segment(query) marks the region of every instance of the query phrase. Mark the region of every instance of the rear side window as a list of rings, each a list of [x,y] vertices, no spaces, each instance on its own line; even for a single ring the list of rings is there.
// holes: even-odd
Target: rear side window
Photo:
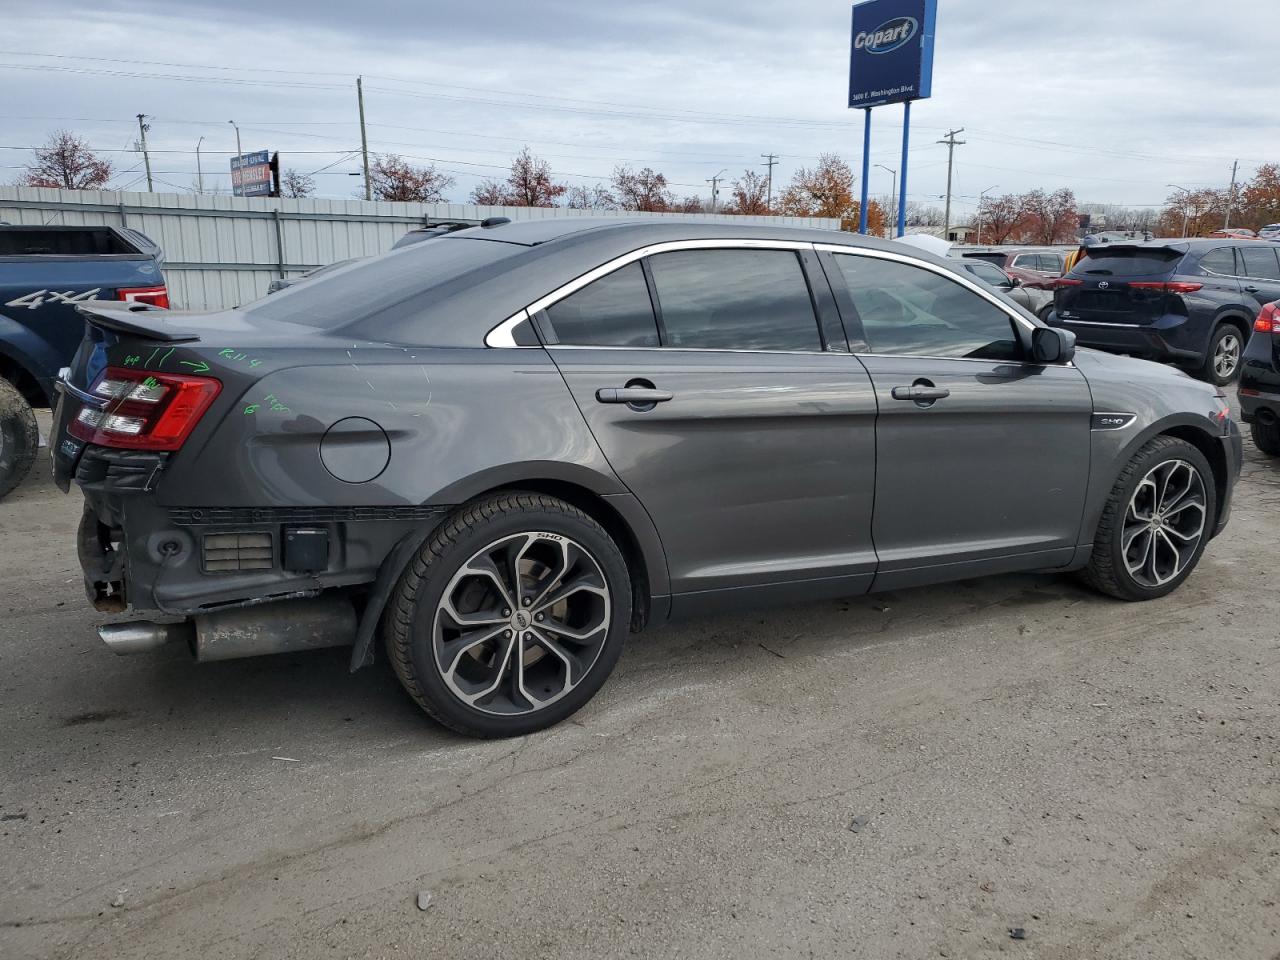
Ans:
[[[1200,261],[1200,267],[1219,275],[1230,276],[1238,275],[1235,263],[1235,250],[1230,247],[1218,247],[1205,254]]]
[[[978,294],[954,281],[921,267],[876,258],[852,255],[836,255],[835,260],[846,283],[865,336],[873,352],[880,354],[1000,360],[1021,360],[1021,350],[1010,315]]]
[[[664,346],[679,348],[724,349],[768,351],[821,351],[822,343],[808,287],[798,256],[791,251],[735,249],[666,252],[649,257],[660,312]]]
[[[1113,277],[1140,277],[1172,274],[1183,255],[1178,251],[1166,248],[1111,248],[1094,250],[1076,264],[1071,273],[1078,276]],[[1231,250],[1226,247],[1229,259]]]
[[[1280,280],[1280,267],[1275,249],[1271,247],[1259,245],[1238,249],[1243,261],[1243,274],[1248,277],[1264,279]]]
[[[557,338],[561,344],[605,346],[654,347],[659,345],[655,316],[641,265],[635,261],[591,283],[547,308],[547,314]]]
[[[1039,270],[1051,273],[1061,273],[1063,264],[1062,256],[1054,254],[1041,254],[1039,257]]]

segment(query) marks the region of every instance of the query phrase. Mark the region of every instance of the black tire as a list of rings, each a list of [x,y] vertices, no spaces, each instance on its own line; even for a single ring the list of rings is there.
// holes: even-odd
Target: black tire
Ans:
[[[1195,568],[1207,544],[1216,521],[1216,486],[1212,468],[1203,454],[1188,442],[1162,435],[1150,441],[1137,452],[1121,472],[1111,491],[1095,534],[1093,553],[1082,575],[1087,583],[1099,591],[1122,600],[1139,601],[1154,599],[1167,595],[1179,586]],[[1195,468],[1203,485],[1204,507],[1202,532],[1189,557],[1175,577],[1157,586],[1145,584],[1136,579],[1125,563],[1123,538],[1126,516],[1135,492],[1146,476],[1159,465],[1180,460]]]
[[[1205,357],[1195,375],[1206,382],[1219,386],[1224,386],[1232,382],[1239,376],[1245,343],[1248,338],[1240,329],[1230,322],[1223,322],[1215,329],[1210,339]],[[1218,362],[1218,354],[1228,340],[1234,347],[1234,364],[1228,372],[1220,372]]]
[[[29,473],[37,452],[39,441],[38,427],[33,410],[23,395],[7,380],[0,378],[0,498],[6,495],[21,483]]]
[[[629,628],[632,602],[630,577],[621,551],[603,528],[585,513],[558,499],[539,494],[515,491],[497,494],[461,508],[438,527],[404,571],[389,603],[382,627],[391,665],[408,693],[425,712],[446,727],[466,735],[485,738],[517,736],[548,727],[572,715],[596,694],[618,661]],[[557,535],[584,550],[597,566],[608,589],[607,608],[600,614],[604,641],[580,680],[557,701],[524,713],[497,715],[467,703],[448,685],[436,658],[434,626],[446,587],[480,554],[505,538],[537,531]],[[510,668],[497,670],[498,684],[510,678]]]
[[[1255,421],[1251,426],[1251,437],[1256,447],[1262,452],[1270,456],[1280,456],[1280,421],[1265,424]]]

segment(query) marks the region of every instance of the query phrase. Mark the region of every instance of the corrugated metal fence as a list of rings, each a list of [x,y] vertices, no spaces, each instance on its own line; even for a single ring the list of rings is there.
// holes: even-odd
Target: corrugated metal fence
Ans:
[[[502,215],[513,220],[576,216],[668,217],[690,215],[534,208],[321,199],[239,198],[222,196],[104,191],[70,191],[55,189],[0,186],[0,220],[15,224],[106,225],[130,227],[151,237],[166,253],[165,273],[175,308],[208,309],[234,306],[264,296],[271,279],[296,275],[320,265],[385,252],[409,229],[428,220],[477,220]],[[825,218],[695,216],[699,219],[839,229],[839,220]]]

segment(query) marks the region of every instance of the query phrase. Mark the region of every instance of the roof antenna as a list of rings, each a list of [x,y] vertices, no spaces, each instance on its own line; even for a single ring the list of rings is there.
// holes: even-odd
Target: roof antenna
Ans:
[[[482,228],[490,228],[511,222],[510,218],[498,216],[487,218],[481,221],[480,226]]]

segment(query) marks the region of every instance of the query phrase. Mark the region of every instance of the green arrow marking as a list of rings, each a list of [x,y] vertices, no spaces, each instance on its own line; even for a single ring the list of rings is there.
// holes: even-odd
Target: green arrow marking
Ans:
[[[192,368],[192,372],[198,374],[208,372],[210,369],[209,365],[203,361],[198,362],[184,361],[180,361],[180,365],[188,366]]]

